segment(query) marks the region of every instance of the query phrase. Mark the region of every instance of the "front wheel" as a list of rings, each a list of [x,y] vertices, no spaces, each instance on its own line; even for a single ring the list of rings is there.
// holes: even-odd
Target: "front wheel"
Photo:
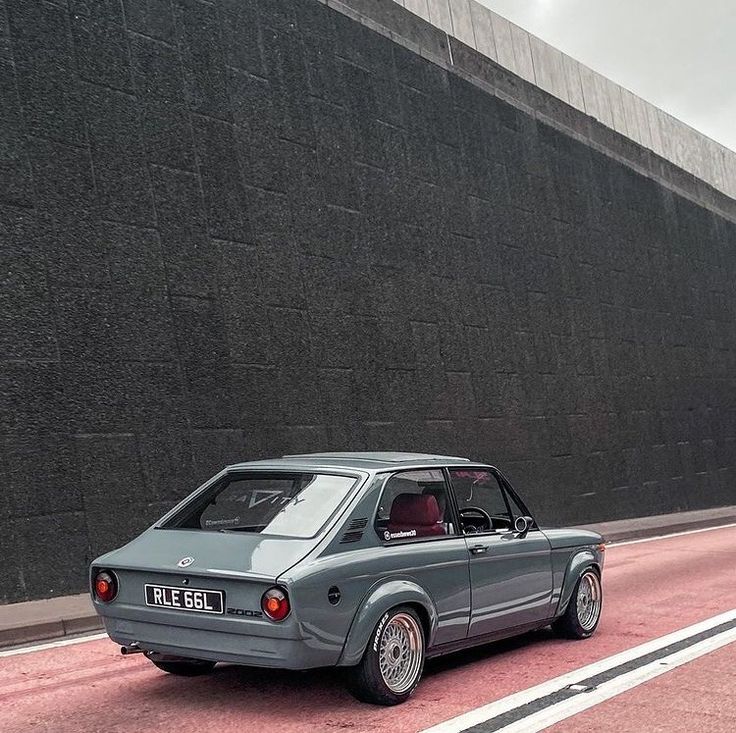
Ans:
[[[591,636],[599,624],[603,597],[600,577],[594,569],[588,569],[581,574],[564,614],[555,621],[552,625],[553,630],[561,636],[574,639],[582,639]]]
[[[413,693],[422,675],[425,657],[425,640],[421,621],[412,607],[402,606],[390,610],[383,615],[374,630],[362,659],[358,665],[350,670],[348,688],[355,697],[364,702],[383,705],[394,705],[404,702]]]

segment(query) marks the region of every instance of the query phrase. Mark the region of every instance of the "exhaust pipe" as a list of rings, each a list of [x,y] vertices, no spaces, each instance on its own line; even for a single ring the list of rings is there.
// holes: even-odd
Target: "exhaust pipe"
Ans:
[[[137,653],[141,653],[145,651],[139,647],[138,642],[133,642],[129,645],[125,646],[121,646],[121,651],[120,649],[122,655],[129,655]]]

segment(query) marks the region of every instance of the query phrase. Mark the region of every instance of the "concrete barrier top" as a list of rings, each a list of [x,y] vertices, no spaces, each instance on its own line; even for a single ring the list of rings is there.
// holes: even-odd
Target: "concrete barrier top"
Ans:
[[[736,199],[736,153],[605,77],[497,14],[474,0],[388,0],[398,4],[509,70],[685,170],[731,197]]]

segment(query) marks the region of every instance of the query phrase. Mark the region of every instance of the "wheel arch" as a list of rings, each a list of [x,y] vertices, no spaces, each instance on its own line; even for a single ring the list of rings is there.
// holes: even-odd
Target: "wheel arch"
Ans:
[[[402,605],[406,605],[414,610],[417,614],[421,623],[422,629],[424,633],[425,647],[428,645],[433,629],[432,619],[425,606],[418,602],[414,601]]]
[[[576,584],[581,575],[588,569],[593,569],[601,580],[602,578],[602,566],[596,553],[591,549],[586,548],[575,551],[572,555],[567,566],[564,578],[559,601],[555,615],[557,617],[564,613],[569,602]]]
[[[437,626],[437,611],[433,601],[425,589],[413,580],[404,578],[384,579],[369,591],[354,615],[342,652],[338,661],[338,666],[352,666],[359,663],[368,644],[375,628],[385,613],[395,607],[405,605],[413,608],[419,617],[424,631],[426,646],[429,647]]]

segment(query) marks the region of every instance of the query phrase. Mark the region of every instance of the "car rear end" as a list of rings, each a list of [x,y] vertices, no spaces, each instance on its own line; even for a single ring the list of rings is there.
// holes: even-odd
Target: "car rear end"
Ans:
[[[245,665],[299,669],[336,664],[341,648],[309,630],[307,612],[279,577],[315,549],[344,510],[361,482],[362,476],[329,476],[322,478],[291,472],[286,479],[297,481],[296,489],[287,489],[284,477],[273,472],[252,475],[233,471],[207,490],[196,492],[160,522],[127,545],[96,560],[91,567],[90,578],[93,601],[111,639],[127,650],[181,658],[231,662]],[[234,490],[226,486],[241,482]]]

